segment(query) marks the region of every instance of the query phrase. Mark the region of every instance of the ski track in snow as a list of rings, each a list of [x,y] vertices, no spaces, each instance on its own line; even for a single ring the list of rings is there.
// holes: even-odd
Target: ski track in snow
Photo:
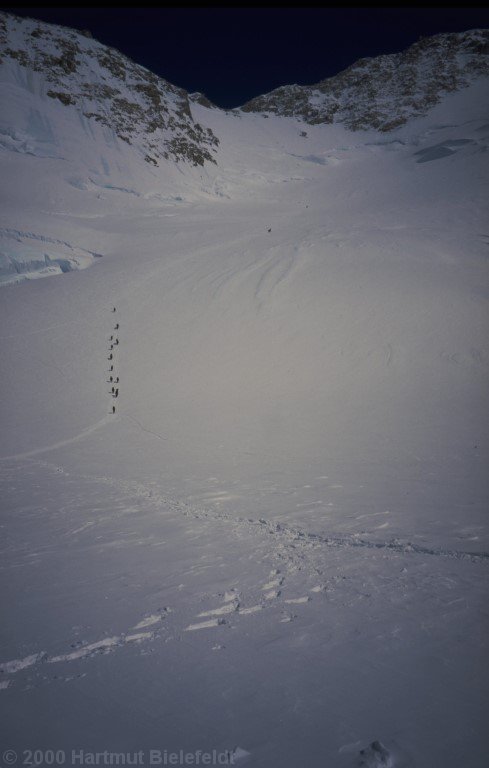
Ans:
[[[165,436],[159,434],[145,427],[133,416],[129,414],[126,414],[125,418],[127,418],[134,422],[143,432],[150,434],[156,437],[160,440],[168,440]]]
[[[50,445],[31,450],[26,452],[4,457],[0,457],[0,461],[6,461],[22,459],[28,459],[35,456],[73,444],[82,440],[96,431],[111,423],[111,418],[106,416],[91,426],[81,431],[81,432],[74,436]]]
[[[472,553],[420,546],[397,540],[372,542],[357,535],[339,536],[322,536],[262,519],[234,518],[224,513],[201,508],[194,508],[184,502],[162,496],[143,484],[103,477],[83,476],[84,480],[111,487],[125,495],[135,496],[158,508],[163,506],[188,518],[203,519],[213,523],[234,526],[237,537],[241,532],[259,536],[265,542],[270,559],[277,561],[286,571],[285,575],[280,568],[272,568],[265,583],[257,585],[255,598],[247,599],[235,588],[223,591],[218,605],[195,614],[195,621],[184,626],[178,616],[178,605],[174,608],[166,607],[159,612],[144,616],[138,622],[121,634],[107,636],[87,642],[77,643],[64,653],[51,654],[42,650],[22,658],[8,660],[0,663],[0,684],[0,690],[8,690],[11,686],[12,675],[60,663],[84,662],[98,656],[108,654],[129,645],[136,646],[161,641],[163,631],[166,639],[179,639],[182,633],[216,630],[221,632],[239,625],[240,617],[246,617],[283,607],[279,623],[289,623],[298,617],[285,609],[290,606],[303,608],[327,591],[327,586],[320,582],[309,588],[310,595],[283,595],[283,588],[293,587],[293,577],[301,570],[312,576],[317,573],[319,582],[321,573],[315,565],[314,555],[321,549],[369,548],[409,556],[430,556],[481,563],[489,559],[489,552]],[[60,467],[41,460],[30,459],[33,463],[56,472],[71,475]],[[92,526],[91,520],[72,533],[80,532]],[[172,626],[167,628],[165,620],[174,613]]]

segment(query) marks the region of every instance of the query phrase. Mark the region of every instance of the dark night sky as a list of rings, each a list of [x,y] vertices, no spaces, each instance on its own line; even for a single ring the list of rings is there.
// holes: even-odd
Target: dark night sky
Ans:
[[[4,8],[13,13],[80,29],[88,29],[98,41],[118,49],[135,61],[189,92],[202,91],[218,106],[227,108],[239,106],[251,98],[285,84],[313,84],[342,70],[359,58],[401,51],[422,36],[489,26],[489,8],[438,8],[406,7],[402,8],[330,7],[317,8],[251,7],[233,8],[216,7],[70,8]]]

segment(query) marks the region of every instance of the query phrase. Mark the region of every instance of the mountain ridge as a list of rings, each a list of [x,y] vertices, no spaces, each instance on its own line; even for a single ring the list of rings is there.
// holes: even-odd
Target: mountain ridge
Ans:
[[[203,165],[206,161],[215,162],[213,153],[219,142],[210,129],[205,129],[193,120],[187,92],[133,62],[125,55],[94,40],[89,34],[0,12],[0,64],[15,61],[22,67],[41,74],[46,80],[45,95],[79,111],[86,117],[114,130],[117,136],[128,144],[139,143],[146,162],[157,165],[161,159],[186,160],[193,165]]]
[[[37,73],[42,79],[43,94],[65,106],[74,108],[85,118],[111,130],[123,141],[136,147],[149,165],[157,166],[163,161],[183,161],[198,167],[207,163],[216,164],[220,137],[209,127],[204,127],[193,118],[192,107],[196,104],[214,112],[239,116],[250,112],[266,118],[272,114],[292,118],[309,125],[340,123],[352,131],[373,129],[383,133],[391,132],[414,118],[424,115],[447,94],[465,88],[478,78],[489,76],[489,30],[471,30],[467,32],[442,34],[421,39],[403,52],[358,60],[345,70],[314,85],[285,85],[253,99],[233,110],[223,110],[214,104],[202,92],[188,93],[132,61],[122,53],[93,39],[89,32],[18,17],[10,13],[0,12],[0,65],[8,66],[15,63],[28,72],[23,87],[32,88],[32,74]]]
[[[386,133],[406,123],[410,118],[423,115],[440,101],[443,95],[467,86],[474,76],[489,75],[489,30],[471,30],[467,32],[442,34],[424,38],[400,53],[360,59],[338,74],[310,86],[286,85],[249,101],[241,107],[241,111],[269,113],[298,118],[311,125],[323,123],[343,122],[349,130],[362,130],[372,128]],[[427,66],[431,62],[435,66],[432,73]]]

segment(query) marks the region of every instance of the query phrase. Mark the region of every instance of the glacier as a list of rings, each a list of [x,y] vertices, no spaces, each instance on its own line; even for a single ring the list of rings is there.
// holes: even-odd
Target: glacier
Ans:
[[[480,768],[486,761],[488,503],[488,250],[487,209],[488,83],[481,76],[388,134],[331,124],[304,125],[299,117],[223,111],[191,101],[191,119],[220,139],[213,162],[197,166],[170,158],[155,166],[112,130],[47,95],[43,76],[13,62],[1,70],[0,169],[3,202],[0,217],[1,432],[3,617],[0,639],[0,703],[6,750],[58,752],[69,765],[73,750],[143,755],[145,766],[154,752],[228,754],[230,764],[271,768],[380,766]]]

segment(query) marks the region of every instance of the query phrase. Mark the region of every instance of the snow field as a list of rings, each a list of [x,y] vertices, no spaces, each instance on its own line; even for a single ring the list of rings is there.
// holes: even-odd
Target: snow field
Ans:
[[[0,467],[2,482],[2,570],[8,582],[0,641],[0,705],[11,748],[26,749],[26,728],[34,746],[69,750],[89,737],[93,748],[128,751],[146,748],[234,750],[257,768],[295,768],[299,765],[481,768],[489,749],[483,715],[487,689],[487,419],[487,236],[485,224],[487,122],[482,87],[477,83],[392,135],[347,132],[339,126],[311,126],[302,138],[302,124],[281,118],[225,114],[194,106],[195,117],[221,137],[217,168],[150,167],[109,132],[80,120],[16,79],[2,121],[2,180],[6,191],[0,233],[6,284],[0,291],[2,363]],[[120,393],[114,415],[110,375],[119,377]],[[62,275],[45,257],[70,262]],[[118,317],[121,344],[109,350]],[[33,281],[47,269],[59,274]]]

